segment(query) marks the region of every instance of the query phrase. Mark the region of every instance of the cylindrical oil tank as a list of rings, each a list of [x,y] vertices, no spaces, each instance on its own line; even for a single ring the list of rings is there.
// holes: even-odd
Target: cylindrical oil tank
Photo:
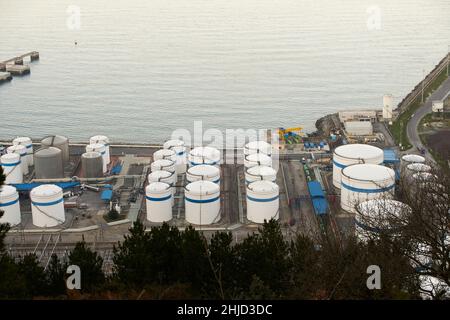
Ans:
[[[374,199],[360,203],[357,207],[355,218],[355,235],[357,239],[364,242],[372,238],[381,232],[386,233],[386,232],[394,235],[403,225],[402,221],[405,221],[406,215],[411,213],[411,208],[407,205],[398,201],[390,199]]]
[[[26,156],[28,166],[32,166],[33,164],[33,147],[32,140],[28,137],[18,137],[13,140],[13,145],[22,145],[26,147],[27,149],[27,158]]]
[[[403,170],[408,165],[414,163],[425,163],[425,161],[426,159],[422,156],[414,154],[408,154],[401,157],[401,170]]]
[[[186,177],[186,178],[188,182],[189,183],[201,180],[210,181],[216,183],[220,185],[220,170],[218,167],[210,165],[195,165],[197,166],[190,167],[187,172]]]
[[[11,153],[9,154],[5,154],[0,157],[0,160],[4,175],[5,175],[5,184],[18,184],[23,183],[23,175],[21,163],[21,158],[19,154],[15,153]]]
[[[166,183],[171,187],[172,193],[171,203],[174,204],[174,198],[176,191],[176,186],[177,176],[175,172],[171,172],[163,170],[155,170],[148,175],[148,181],[149,183],[158,182],[162,182]]]
[[[15,187],[7,185],[3,185],[0,189],[0,211],[3,211],[3,215],[0,219],[0,224],[5,223],[9,223],[12,227],[21,223],[21,215],[19,199],[19,195]]]
[[[63,165],[64,166],[68,163],[70,155],[69,148],[69,139],[66,137],[58,135],[54,135],[46,137],[41,141],[42,147],[55,147],[61,150],[62,151],[62,155]]]
[[[384,160],[384,155],[383,150],[377,147],[369,145],[363,144],[348,144],[337,147],[334,151],[333,156],[333,185],[337,188],[341,188],[341,171],[346,167],[350,165],[366,163],[367,164],[382,164]]]
[[[86,152],[97,152],[101,154],[102,158],[102,169],[103,173],[106,173],[107,172],[107,168],[108,162],[107,164],[106,146],[103,144],[98,143],[96,144],[91,144],[86,146]]]
[[[146,188],[146,198],[147,220],[154,222],[163,222],[168,221],[172,219],[172,197],[173,199],[172,189],[167,183],[161,182],[151,182]]]
[[[270,181],[265,180],[261,181],[256,181],[248,184],[246,191],[247,193],[247,219],[256,223],[264,223],[264,220],[268,221],[273,218],[278,221],[279,217],[279,189],[278,185]]]
[[[22,172],[24,175],[28,175],[29,171],[27,158],[28,156],[26,147],[22,145],[14,145],[7,148],[7,153],[16,153],[20,155],[21,166],[22,168]]]
[[[103,135],[98,135],[90,138],[90,143],[91,145],[96,144],[101,144],[105,145],[105,158],[107,166],[111,161],[110,158],[110,141],[108,137]]]
[[[269,156],[262,153],[257,153],[253,154],[244,156],[244,165],[246,169],[256,166],[265,166],[272,167],[272,158]]]
[[[259,166],[255,166],[248,168],[245,172],[245,179],[247,184],[257,181],[265,180],[273,182],[275,182],[277,174],[276,170],[271,167],[267,166],[261,166],[263,165]]]
[[[406,173],[408,176],[412,176],[416,173],[430,172],[432,169],[430,166],[422,163],[411,163],[406,166]]]
[[[365,201],[380,198],[390,198],[393,196],[395,185],[395,174],[394,170],[384,166],[372,164],[354,164],[343,169],[341,175],[341,208],[346,211],[356,213],[356,206]]]
[[[248,155],[258,153],[262,153],[267,155],[270,156],[272,155],[272,148],[271,144],[270,144],[265,141],[261,140],[259,141],[254,141],[247,143],[244,147],[244,155]]]
[[[175,163],[174,161],[166,159],[159,159],[161,160],[157,160],[151,163],[151,170],[152,172],[158,170],[163,170],[171,172],[176,172]]]
[[[54,147],[45,147],[38,150],[34,155],[35,175],[36,179],[55,179],[64,177],[64,170],[63,166],[62,153],[61,149]]]
[[[65,216],[63,194],[62,188],[51,184],[45,184],[32,189],[30,193],[32,212],[32,220],[34,225],[38,227],[53,227],[61,224],[65,222]]]
[[[221,155],[219,150],[215,148],[211,147],[194,147],[189,153],[188,159],[189,161],[189,165],[192,166],[198,165],[202,164],[215,165],[219,166],[220,164]]]
[[[205,181],[203,180],[190,183],[185,187],[185,211],[186,221],[192,224],[199,225],[208,225],[220,221],[220,189],[219,185],[210,181]]]
[[[176,139],[166,141],[163,145],[164,150],[165,149],[169,149],[175,151],[177,156],[176,165],[176,173],[179,174],[185,173],[187,168],[187,164],[186,149],[184,141]]]
[[[81,155],[81,161],[83,173],[84,178],[95,178],[102,177],[103,175],[103,158],[100,152],[87,152]]]
[[[155,151],[153,154],[153,161],[164,159],[167,159],[176,162],[177,160],[177,155],[175,151],[171,149],[162,149]]]

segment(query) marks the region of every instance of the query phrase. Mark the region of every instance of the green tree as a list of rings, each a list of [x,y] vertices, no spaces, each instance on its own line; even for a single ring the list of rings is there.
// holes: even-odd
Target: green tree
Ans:
[[[103,260],[98,254],[87,247],[85,242],[83,241],[77,243],[74,249],[70,252],[68,261],[70,265],[76,265],[80,268],[81,274],[81,292],[89,292],[100,289],[105,282],[105,278],[104,274],[102,270]]]
[[[46,275],[43,268],[40,264],[35,254],[27,254],[22,258],[18,264],[18,269],[20,274],[24,277],[27,290],[27,296],[31,298],[37,296],[42,296],[48,294],[48,288],[46,280]]]
[[[48,267],[46,271],[48,284],[48,290],[50,295],[55,296],[62,295],[66,293],[66,276],[67,264],[60,261],[56,254],[52,254]]]
[[[276,297],[281,297],[285,294],[289,284],[289,274],[291,262],[290,263],[288,245],[282,235],[279,223],[272,219],[268,222],[265,222],[262,228],[259,229],[259,234],[255,233],[249,236],[241,243],[236,245],[237,257],[237,269],[236,276],[238,280],[236,283],[240,286],[243,293],[247,292],[255,276],[261,281],[258,285],[270,288],[274,293]]]

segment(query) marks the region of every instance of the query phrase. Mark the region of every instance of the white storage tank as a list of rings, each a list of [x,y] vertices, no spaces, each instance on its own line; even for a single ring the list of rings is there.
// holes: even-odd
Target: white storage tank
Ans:
[[[220,151],[215,148],[211,147],[196,147],[190,151],[188,158],[190,167],[191,166],[193,166],[202,164],[215,165],[219,166],[221,157]]]
[[[7,153],[15,153],[19,154],[21,159],[20,160],[21,162],[22,172],[24,175],[28,175],[29,171],[28,164],[27,156],[28,158],[26,146],[21,145],[14,145],[7,148]]]
[[[158,182],[163,182],[168,184],[171,188],[173,196],[171,200],[173,206],[174,203],[174,198],[176,191],[176,186],[177,176],[175,172],[171,172],[163,170],[155,170],[148,175],[148,181],[149,183]]]
[[[169,149],[175,151],[177,156],[176,165],[176,170],[177,174],[181,174],[186,172],[187,166],[186,148],[185,145],[184,141],[175,139],[172,140],[166,141],[163,145],[164,150],[165,149]]]
[[[91,144],[86,146],[86,152],[97,152],[101,154],[102,156],[102,169],[103,173],[106,173],[107,172],[107,168],[108,162],[106,151],[106,146],[103,144],[98,143],[94,144]]]
[[[211,181],[220,185],[220,170],[218,167],[209,165],[195,165],[197,166],[190,167],[187,172],[186,176],[188,183],[189,183],[201,180]]]
[[[13,140],[13,145],[22,145],[26,147],[27,151],[27,156],[26,158],[28,166],[32,166],[33,164],[33,147],[32,140],[28,137],[18,137]]]
[[[146,188],[146,198],[147,220],[158,223],[168,221],[172,219],[172,197],[173,199],[172,189],[169,184],[162,182],[151,182]]]
[[[416,173],[422,173],[429,172],[432,170],[431,166],[421,163],[411,163],[406,166],[406,174],[410,176],[412,176]]]
[[[36,179],[55,179],[64,177],[64,173],[62,156],[62,152],[59,148],[53,147],[45,147],[40,149],[34,154],[34,158],[35,174]]]
[[[176,172],[175,163],[174,161],[166,159],[159,159],[161,160],[157,160],[151,163],[151,170],[152,172],[158,170],[164,170],[172,173]]]
[[[395,235],[399,228],[403,226],[403,221],[405,221],[406,215],[411,213],[411,208],[407,205],[401,202],[390,199],[374,199],[360,203],[357,207],[355,218],[355,235],[359,240],[364,242],[372,238],[382,231]],[[394,225],[398,225],[395,228]]]
[[[190,183],[185,188],[185,211],[186,221],[192,224],[201,225],[208,225],[220,221],[220,188],[218,184],[208,181],[203,180]]]
[[[276,182],[276,177],[277,173],[276,170],[271,167],[267,166],[253,166],[255,167],[248,168],[245,172],[245,179],[247,184],[257,181],[265,180],[273,182]]]
[[[69,139],[66,137],[58,135],[54,135],[52,136],[48,136],[41,140],[42,147],[55,147],[61,150],[62,152],[63,166],[64,166],[68,163],[70,155],[69,148]]]
[[[61,224],[65,222],[65,216],[63,195],[63,191],[60,187],[50,184],[45,184],[32,189],[30,193],[32,212],[32,220],[34,225],[38,227],[53,227]]]
[[[341,188],[341,171],[346,167],[350,165],[363,163],[370,164],[382,164],[384,160],[384,155],[383,150],[377,147],[369,145],[363,144],[348,144],[337,147],[334,151],[333,156],[333,185],[337,188]]]
[[[244,165],[246,169],[256,166],[265,166],[272,167],[272,158],[269,156],[262,153],[257,153],[253,154],[244,156]]]
[[[261,141],[254,141],[247,143],[244,147],[244,156],[247,155],[258,153],[262,153],[267,155],[270,156],[272,155],[272,148],[271,144],[270,144],[265,141],[259,140]]]
[[[110,155],[110,141],[108,137],[103,135],[98,135],[90,138],[90,143],[91,145],[96,144],[101,144],[105,145],[105,156],[107,166],[111,162]]]
[[[7,185],[3,185],[0,189],[0,211],[3,211],[3,215],[0,219],[0,224],[9,223],[12,227],[21,223],[21,215],[19,199],[19,195],[15,187]]]
[[[279,217],[279,189],[278,185],[270,181],[262,180],[264,181],[257,181],[250,183],[247,187],[247,219],[256,223],[264,223],[264,220],[268,221],[273,218],[278,221]]]
[[[15,153],[11,153],[9,154],[5,154],[0,157],[1,167],[2,165],[3,172],[6,178],[5,180],[5,184],[18,184],[23,183],[23,176],[21,162],[21,158],[19,154]]]
[[[425,158],[422,156],[414,154],[409,154],[401,157],[401,167],[405,167],[410,164],[415,163],[425,163]]]
[[[153,154],[153,161],[164,159],[167,159],[176,162],[177,160],[177,156],[175,151],[171,149],[162,149],[155,151]]]
[[[342,170],[341,189],[341,208],[346,211],[356,213],[356,206],[365,201],[380,198],[391,198],[395,190],[395,174],[394,170],[384,166],[372,164],[357,164],[348,166]]]

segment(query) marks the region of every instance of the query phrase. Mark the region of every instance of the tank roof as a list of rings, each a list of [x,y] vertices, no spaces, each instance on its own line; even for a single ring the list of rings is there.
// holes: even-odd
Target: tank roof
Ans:
[[[378,181],[388,179],[390,178],[395,179],[395,171],[387,167],[381,165],[371,164],[356,164],[348,166],[342,170],[342,175],[352,179],[370,181]]]
[[[52,136],[48,136],[42,139],[41,142],[43,144],[47,144],[51,145],[56,144],[66,143],[68,142],[68,138],[64,136],[58,135],[50,135]]]
[[[421,163],[412,163],[407,166],[407,169],[414,171],[421,172],[426,172],[431,171],[432,168],[428,165]]]
[[[93,136],[89,139],[91,140],[98,141],[107,141],[108,143],[109,139],[107,136],[103,135],[95,135],[97,136]]]
[[[15,187],[8,185],[2,185],[4,186],[0,187],[0,198],[4,197],[5,198],[16,194],[17,193],[17,189]]]
[[[35,152],[35,156],[40,157],[50,157],[54,156],[58,154],[62,154],[62,151],[59,149],[55,147],[44,147]]]
[[[16,153],[7,153],[9,154],[5,154],[0,157],[0,159],[7,160],[18,160],[20,159],[20,155]]]
[[[213,182],[205,180],[201,180],[190,183],[186,186],[186,190],[192,194],[197,195],[205,195],[209,194],[218,193],[220,192],[220,189],[219,185]]]
[[[261,176],[272,175],[276,175],[277,173],[277,172],[274,168],[267,166],[259,165],[247,169],[247,173],[251,175],[257,175]]]
[[[154,166],[165,167],[170,166],[174,164],[174,161],[173,161],[169,159],[160,159],[156,160],[152,163]]]
[[[271,193],[279,190],[279,188],[277,184],[273,182],[266,180],[260,180],[258,181],[252,182],[248,185],[248,189],[249,189],[255,192],[262,193]]]
[[[148,175],[149,180],[151,177],[155,179],[163,178],[167,178],[175,174],[165,170],[156,170],[152,172]]]
[[[265,154],[261,153],[254,153],[256,154],[247,155],[246,158],[247,161],[257,162],[264,161],[271,161],[271,157]]]
[[[188,173],[194,175],[213,176],[220,174],[220,169],[214,166],[209,165],[205,164],[201,164],[192,167],[188,169]]]
[[[57,193],[62,193],[62,188],[59,187],[59,186],[52,184],[45,184],[34,188],[34,189],[31,190],[30,195],[33,196],[53,196],[59,194]]]
[[[186,145],[185,144],[184,141],[177,139],[172,139],[167,141],[163,144],[163,146],[166,150],[167,149],[171,147],[182,146]]]
[[[101,157],[101,153],[96,151],[89,151],[91,152],[86,152],[82,154],[82,157],[85,158],[97,158]]]
[[[14,143],[27,143],[31,142],[31,139],[28,137],[18,137],[14,139],[13,142]]]
[[[422,156],[414,154],[407,154],[409,155],[404,155],[402,158],[403,161],[410,162],[422,163],[425,162],[425,158]]]
[[[146,188],[146,192],[160,192],[167,191],[169,188],[170,190],[170,185],[166,183],[162,182],[151,182]]]
[[[26,152],[26,147],[23,145],[12,145],[7,148],[7,150],[12,152],[17,151],[23,151],[25,150]]]
[[[363,202],[358,205],[358,212],[365,215],[370,216],[390,216],[394,215],[398,217],[403,213],[411,212],[411,208],[409,206],[402,202],[390,199],[374,199],[367,201]]]
[[[346,158],[352,159],[380,157],[384,156],[383,150],[377,147],[365,144],[348,144],[337,147],[334,151],[334,154],[341,157]]]

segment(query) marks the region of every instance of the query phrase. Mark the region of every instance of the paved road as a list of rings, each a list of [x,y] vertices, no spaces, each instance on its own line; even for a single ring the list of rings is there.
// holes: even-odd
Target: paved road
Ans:
[[[428,160],[434,162],[434,160],[426,147],[422,144],[419,136],[418,127],[420,122],[426,114],[432,112],[432,101],[437,100],[441,100],[445,98],[449,94],[450,90],[450,78],[449,76],[440,87],[427,98],[425,104],[416,111],[413,116],[408,123],[407,128],[407,135],[410,142],[413,146],[413,150],[417,152],[419,148],[423,148],[427,151],[425,155]]]

